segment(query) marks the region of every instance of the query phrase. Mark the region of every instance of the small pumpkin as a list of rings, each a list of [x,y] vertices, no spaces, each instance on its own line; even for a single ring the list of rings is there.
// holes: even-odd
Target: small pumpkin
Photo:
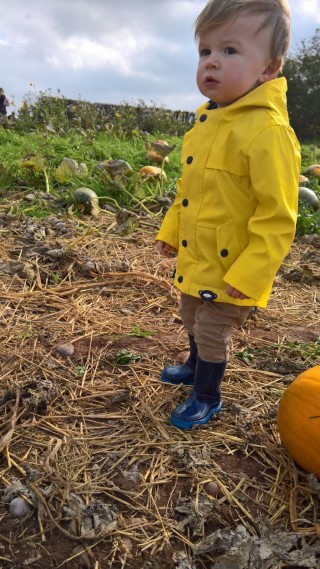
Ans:
[[[167,155],[165,158],[157,152],[152,150],[149,150],[146,155],[146,159],[147,158],[157,164],[169,163],[169,158]]]
[[[303,171],[302,175],[309,175],[314,176],[318,178],[320,178],[320,165],[318,164],[314,164],[309,166]]]
[[[141,177],[149,180],[150,179],[154,179],[161,178],[165,180],[167,178],[166,174],[163,169],[158,167],[152,166],[145,166],[140,169],[139,173]]]
[[[85,214],[94,215],[92,216],[98,215],[100,211],[99,204],[99,199],[97,195],[93,190],[89,188],[82,187],[76,189],[71,196],[70,200],[71,204],[77,208],[83,210]]]
[[[300,186],[298,190],[298,192],[299,202],[303,202],[308,204],[312,209],[313,211],[317,211],[319,208],[320,204],[319,199],[316,193],[312,190],[308,188],[301,186]]]
[[[309,473],[314,473],[320,478],[320,365],[311,368],[300,374],[288,387],[284,392],[280,400],[277,420],[279,433],[282,443],[295,461]]]

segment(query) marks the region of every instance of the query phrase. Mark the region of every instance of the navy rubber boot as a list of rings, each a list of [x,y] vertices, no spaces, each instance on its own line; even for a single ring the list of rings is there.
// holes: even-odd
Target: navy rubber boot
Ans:
[[[161,380],[166,383],[169,383],[175,385],[181,384],[188,385],[194,385],[194,380],[197,361],[197,346],[194,337],[188,334],[190,348],[190,352],[189,356],[187,360],[184,364],[180,365],[176,365],[166,366],[162,371],[161,376]]]
[[[226,366],[226,362],[215,363],[203,361],[198,355],[195,377],[194,389],[191,394],[184,403],[180,404],[172,413],[170,419],[171,424],[182,429],[190,429],[196,425],[202,425],[207,423],[211,419],[213,415],[219,413],[222,407],[220,386]]]

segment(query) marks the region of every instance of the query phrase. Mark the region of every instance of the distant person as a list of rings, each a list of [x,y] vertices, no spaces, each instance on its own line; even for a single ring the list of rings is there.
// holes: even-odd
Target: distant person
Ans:
[[[198,43],[199,59],[197,74],[197,86],[207,100],[198,110],[195,126],[185,136],[182,149],[183,168],[175,200],[165,217],[157,237],[159,254],[169,257],[177,251],[175,284],[181,292],[180,313],[184,327],[189,336],[190,354],[186,364],[165,367],[161,374],[162,381],[176,385],[181,383],[193,386],[191,395],[171,413],[170,422],[178,428],[187,429],[207,423],[222,407],[220,387],[229,357],[232,328],[241,328],[253,307],[266,308],[275,276],[294,239],[298,207],[298,187],[300,167],[300,147],[288,120],[286,97],[287,83],[284,77],[279,77],[290,42],[290,12],[287,0],[210,0],[196,20],[195,35]]]
[[[4,116],[7,115],[7,108],[10,104],[9,101],[5,95],[4,92],[3,88],[0,88],[0,114]]]

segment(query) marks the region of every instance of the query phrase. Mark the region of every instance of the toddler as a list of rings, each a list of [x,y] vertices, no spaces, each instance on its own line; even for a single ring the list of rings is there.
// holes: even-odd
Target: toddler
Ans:
[[[168,257],[177,252],[175,284],[181,292],[179,311],[190,342],[190,355],[185,365],[165,367],[161,374],[162,381],[173,384],[181,383],[193,386],[191,395],[171,413],[170,422],[183,430],[207,423],[222,408],[220,387],[229,357],[231,331],[243,325],[252,307],[266,308],[275,276],[294,239],[297,215],[300,162],[299,144],[289,123],[286,102],[286,81],[284,77],[278,78],[290,42],[290,12],[286,0],[210,0],[196,20],[195,31],[199,52],[197,84],[200,91],[208,101],[199,108],[195,125],[185,136],[182,149],[183,172],[177,183],[176,198],[165,217],[157,237],[157,247],[160,254]]]

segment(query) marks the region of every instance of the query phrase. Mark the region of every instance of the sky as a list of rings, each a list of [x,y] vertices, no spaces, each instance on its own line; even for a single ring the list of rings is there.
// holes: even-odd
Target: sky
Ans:
[[[106,103],[135,103],[142,99],[145,104],[161,106],[171,109],[193,111],[204,101],[196,86],[197,48],[194,38],[194,20],[206,4],[205,0],[11,0],[2,4],[0,20],[0,41],[1,75],[0,84],[4,89],[7,96],[16,105],[9,108],[9,112],[18,109],[26,95],[34,96],[40,92],[56,95],[58,91],[67,98]],[[311,39],[320,24],[320,0],[289,0],[292,16],[292,30],[291,53],[301,45],[301,41]]]

